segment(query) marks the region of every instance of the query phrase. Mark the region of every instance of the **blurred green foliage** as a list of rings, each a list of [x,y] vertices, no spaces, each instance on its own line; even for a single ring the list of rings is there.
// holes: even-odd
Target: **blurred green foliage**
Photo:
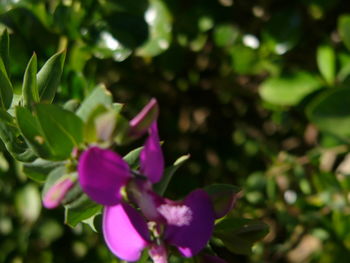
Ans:
[[[191,157],[172,180],[166,195],[172,197],[186,194],[192,189],[214,183],[226,183],[238,185],[243,188],[243,194],[232,214],[243,215],[247,218],[261,219],[270,225],[270,233],[265,239],[254,246],[250,257],[231,252],[218,241],[213,245],[217,253],[229,262],[347,262],[350,251],[350,157],[349,153],[350,133],[350,6],[346,0],[301,0],[291,1],[269,0],[147,0],[129,1],[121,0],[2,0],[0,4],[0,32],[8,28],[11,44],[10,53],[7,57],[7,40],[4,33],[0,43],[1,57],[5,58],[0,65],[0,82],[5,91],[8,84],[7,78],[11,79],[15,93],[20,93],[27,64],[33,53],[37,53],[39,69],[55,52],[67,49],[66,60],[56,102],[72,99],[82,100],[98,83],[104,83],[114,96],[115,101],[126,104],[124,111],[127,116],[132,116],[152,97],[158,98],[161,110],[159,124],[167,161],[172,164],[179,155],[190,153]],[[63,225],[63,210],[48,211],[42,210],[38,185],[25,177],[20,166],[10,158],[5,149],[0,157],[0,262],[18,263],[25,262],[118,262],[105,247],[102,238],[84,225],[79,224],[73,229]],[[3,105],[8,108],[6,94],[1,94]]]

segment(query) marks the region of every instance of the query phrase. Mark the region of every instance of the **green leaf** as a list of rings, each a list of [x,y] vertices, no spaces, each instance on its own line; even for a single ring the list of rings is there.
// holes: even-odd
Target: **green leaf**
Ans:
[[[260,94],[263,99],[268,102],[273,104],[285,106],[292,106],[298,104],[302,100],[308,95],[321,87],[320,81],[312,75],[308,73],[304,72],[298,72],[296,73],[279,77],[272,77],[263,82],[260,88]]]
[[[72,227],[74,227],[79,223],[82,221],[87,219],[93,216],[101,213],[102,209],[102,205],[97,204],[90,200],[87,195],[83,194],[82,196],[72,203],[69,204],[65,206],[65,223]]]
[[[112,105],[113,101],[113,99],[112,94],[108,91],[104,85],[99,85],[92,91],[88,97],[86,97],[78,109],[76,113],[85,123],[87,121],[90,115],[95,109],[100,104],[108,107],[108,106]]]
[[[137,169],[138,167],[138,162],[139,156],[143,148],[143,146],[141,147],[139,147],[131,151],[122,158],[128,163],[128,165],[133,169]]]
[[[65,51],[57,53],[50,58],[43,66],[40,70],[37,75],[37,79],[40,102],[51,103],[53,100],[60,82],[61,77],[63,70],[63,66],[65,58]]]
[[[96,44],[94,47],[93,52],[95,56],[104,59],[108,58],[112,58],[116,61],[120,62],[123,61],[127,58],[132,54],[132,50],[126,47],[117,40],[110,32],[106,31],[101,31],[101,32],[97,38]]]
[[[250,254],[252,245],[257,241],[263,238],[269,231],[268,225],[260,221],[248,219],[238,218],[227,218],[220,221],[215,227],[213,237],[221,240],[227,249],[234,253],[239,254]]]
[[[8,109],[11,105],[13,96],[13,90],[12,85],[8,77],[3,60],[0,57],[0,107],[4,109]]]
[[[36,181],[40,182],[44,182],[46,179],[49,173],[54,169],[60,166],[64,165],[64,163],[62,162],[55,162],[49,161],[39,158],[36,159],[36,160],[30,163],[24,163],[22,167],[22,171],[30,178]]]
[[[157,193],[163,196],[172,178],[175,173],[190,157],[189,153],[188,155],[184,155],[177,159],[172,166],[166,168],[164,172],[164,174],[160,182],[154,185],[154,188]]]
[[[33,161],[36,157],[34,153],[20,136],[20,132],[15,124],[13,117],[4,110],[0,108],[0,137],[6,148],[9,153],[17,160],[23,162],[28,162]]]
[[[171,32],[172,28],[171,19],[172,21],[171,14],[166,6],[163,1],[157,0],[150,0],[150,4],[145,14],[146,20],[148,24],[149,28],[149,37],[147,41],[137,50],[137,54],[141,56],[148,56],[152,57],[158,55],[168,49],[171,43],[171,39],[172,35]]]
[[[23,84],[22,89],[22,94],[23,98],[24,106],[32,106],[40,101],[39,96],[36,74],[37,74],[37,61],[36,54],[34,53],[29,62],[26,69],[24,76]]]
[[[350,50],[350,15],[343,15],[339,17],[338,22],[338,31],[340,36],[343,41],[345,46]]]
[[[10,76],[9,61],[10,61],[9,56],[9,43],[10,45],[9,35],[7,29],[5,29],[0,38],[0,57],[2,60],[6,70],[8,76],[9,74]]]
[[[317,97],[309,106],[307,109],[307,115],[311,122],[312,122],[322,131],[328,132],[334,135],[349,139],[350,137],[350,110],[349,103],[350,93],[350,89],[346,88],[336,88],[338,89],[333,89],[326,92]]]
[[[64,159],[70,156],[72,150],[74,146],[78,146],[83,140],[83,123],[80,118],[73,113],[69,111],[63,109],[56,105],[48,104],[39,104],[35,106],[38,121],[46,139],[52,148],[53,152],[57,159]]]
[[[336,63],[335,53],[333,48],[329,46],[320,46],[317,50],[317,64],[320,71],[322,75],[328,84],[333,84],[335,79]]]
[[[16,107],[16,111],[15,111],[17,123],[20,131],[28,143],[36,154],[42,158],[46,159],[50,159],[53,155],[51,147],[48,143],[44,133],[40,128],[40,126],[37,120],[31,113],[29,110],[23,107]]]

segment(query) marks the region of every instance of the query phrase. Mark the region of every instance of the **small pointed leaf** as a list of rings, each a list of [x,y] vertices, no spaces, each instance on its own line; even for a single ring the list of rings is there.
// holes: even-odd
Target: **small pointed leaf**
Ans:
[[[37,75],[37,80],[39,93],[40,101],[41,102],[51,103],[53,100],[60,82],[61,77],[63,70],[63,66],[65,58],[65,51],[57,53],[50,58],[43,66],[40,70]]]
[[[37,82],[36,76],[37,72],[37,61],[36,54],[34,53],[29,62],[26,69],[24,76],[23,84],[22,89],[23,101],[25,106],[31,106],[39,102],[39,96]]]
[[[13,96],[13,90],[12,85],[8,77],[7,71],[6,71],[4,63],[2,59],[0,57],[0,107],[7,110],[11,105]]]
[[[190,157],[189,153],[188,155],[184,155],[177,159],[172,166],[166,168],[164,172],[164,174],[160,182],[154,185],[154,188],[157,193],[161,195],[163,195],[165,192],[174,174]]]
[[[97,204],[90,200],[87,196],[88,195],[83,194],[82,196],[75,201],[65,206],[65,223],[72,227],[74,227],[79,223],[82,221],[87,219],[93,216],[101,213],[102,209],[102,205]]]
[[[318,67],[322,75],[328,84],[333,84],[335,78],[336,62],[335,53],[333,48],[329,46],[320,46],[317,50],[317,61]]]
[[[9,39],[9,35],[7,29],[3,32],[3,33],[1,37],[0,38],[0,56],[2,59],[8,76],[9,74],[10,76],[9,65],[9,46],[10,42]]]

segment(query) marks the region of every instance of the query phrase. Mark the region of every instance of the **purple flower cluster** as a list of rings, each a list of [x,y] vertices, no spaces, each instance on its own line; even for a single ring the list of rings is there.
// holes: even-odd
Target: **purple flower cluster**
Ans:
[[[148,135],[140,155],[140,164],[139,171],[133,171],[122,157],[113,151],[94,146],[89,148],[82,153],[79,159],[78,170],[78,179],[83,190],[93,201],[104,205],[103,216],[103,235],[110,250],[118,257],[127,261],[137,261],[140,257],[143,250],[148,247],[150,257],[157,263],[163,263],[167,262],[169,246],[175,246],[184,257],[192,257],[205,247],[211,236],[214,226],[215,214],[209,195],[203,190],[196,190],[192,192],[182,201],[175,201],[164,198],[153,191],[152,185],[160,181],[164,171],[164,159],[159,139],[156,116],[148,125],[144,125],[146,116],[157,106],[156,100],[152,99],[148,105],[130,122],[131,133],[138,136],[147,132]]]
[[[169,246],[174,246],[183,257],[192,257],[202,250],[208,242],[213,232],[215,219],[222,217],[232,209],[236,197],[230,192],[216,191],[209,193],[201,189],[193,190],[184,200],[176,201],[162,197],[153,190],[153,185],[161,181],[164,171],[164,160],[157,127],[158,105],[156,100],[152,99],[135,118],[129,122],[129,128],[126,133],[129,138],[135,139],[148,134],[139,156],[139,170],[133,170],[121,156],[112,150],[91,145],[79,155],[80,151],[75,149],[73,156],[78,159],[78,181],[83,191],[94,201],[104,206],[103,215],[103,235],[110,250],[119,258],[128,261],[137,261],[140,257],[143,250],[147,249],[154,263],[168,263]],[[76,178],[68,175],[61,178],[44,194],[43,203],[46,208],[54,208],[63,202],[66,195],[76,183]],[[200,263],[223,263],[224,261],[214,256],[203,254],[199,256]]]

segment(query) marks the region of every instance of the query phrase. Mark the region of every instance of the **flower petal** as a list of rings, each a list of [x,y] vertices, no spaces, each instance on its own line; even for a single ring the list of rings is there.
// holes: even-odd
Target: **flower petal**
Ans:
[[[149,135],[146,141],[143,149],[140,155],[140,169],[141,173],[149,179],[153,183],[159,182],[163,174],[164,168],[164,159],[162,151],[159,140],[158,130],[156,121],[151,126],[149,130]]]
[[[86,194],[94,201],[103,205],[114,205],[119,203],[122,198],[120,191],[123,186],[126,185],[131,176],[128,165],[120,156],[112,151],[96,147],[92,147],[82,153],[82,154],[79,160],[78,169],[80,185]]]
[[[118,257],[127,261],[136,261],[140,258],[142,250],[149,245],[150,239],[147,225],[142,216],[133,208],[125,203],[123,202],[117,205],[105,207],[103,215],[103,232],[105,240],[110,250]]]
[[[165,240],[170,244],[177,246],[181,254],[186,257],[191,257],[197,253],[204,248],[211,236],[214,226],[214,213],[210,199],[207,193],[203,190],[198,189],[192,192],[187,196],[183,203],[183,204],[191,209],[192,213],[192,218],[190,223],[180,226],[172,225],[168,225],[165,231]]]

